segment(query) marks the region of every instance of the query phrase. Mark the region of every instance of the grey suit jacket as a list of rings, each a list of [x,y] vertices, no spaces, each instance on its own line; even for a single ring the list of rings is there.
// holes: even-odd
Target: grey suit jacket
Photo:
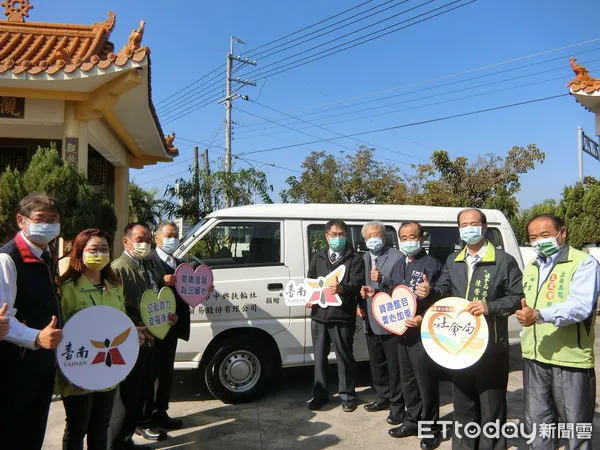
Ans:
[[[397,264],[405,263],[405,255],[399,251],[386,245],[382,250],[379,255],[376,255],[376,267],[382,274],[382,279],[380,283],[371,281],[370,277],[370,273],[372,269],[372,260],[371,253],[368,251],[363,254],[365,270],[365,285],[372,286],[378,291],[385,291],[389,293],[395,287],[391,277]],[[381,326],[374,318],[371,313],[372,303],[372,299],[367,299],[360,304],[365,312],[365,327],[367,333],[373,333],[379,335],[391,334]]]

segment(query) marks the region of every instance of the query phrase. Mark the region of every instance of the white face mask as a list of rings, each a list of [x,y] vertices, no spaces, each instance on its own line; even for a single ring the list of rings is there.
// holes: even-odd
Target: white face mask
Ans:
[[[137,259],[135,260],[140,260],[146,257],[150,254],[151,248],[150,244],[144,242],[136,243],[132,242],[133,248],[129,252],[133,258]]]
[[[27,238],[32,242],[39,245],[46,245],[60,235],[60,223],[36,223],[28,221],[28,230],[26,234]]]
[[[475,244],[482,240],[483,237],[482,232],[482,226],[467,226],[459,229],[461,239],[465,242],[470,245]]]
[[[170,255],[174,253],[174,251],[178,248],[180,243],[179,239],[174,237],[169,237],[171,238],[164,238],[162,242],[162,247],[161,247],[164,252]]]

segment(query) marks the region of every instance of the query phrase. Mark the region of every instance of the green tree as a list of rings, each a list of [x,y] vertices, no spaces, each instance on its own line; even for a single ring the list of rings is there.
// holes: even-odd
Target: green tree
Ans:
[[[146,190],[131,181],[128,188],[128,218],[129,222],[140,222],[146,224],[152,231],[159,224],[162,219],[162,210],[165,202],[157,197],[159,191],[155,188]]]
[[[0,175],[0,202],[2,222],[0,226],[0,241],[11,239],[18,229],[15,219],[15,213],[20,199],[31,192],[45,192],[55,197],[59,204],[61,212],[61,235],[68,240],[73,239],[81,230],[91,227],[97,227],[113,235],[116,228],[116,218],[113,206],[94,192],[83,175],[79,173],[59,156],[54,144],[49,148],[39,148],[27,169],[21,172],[9,167]]]
[[[312,152],[300,166],[304,169],[300,177],[292,176],[286,180],[288,188],[280,192],[283,202],[328,203],[404,203],[406,198],[406,189],[397,167],[391,164],[382,163],[374,159],[375,149],[361,146],[355,154],[336,156],[323,152]]]
[[[493,154],[482,155],[472,162],[461,156],[452,161],[445,149],[433,152],[430,163],[415,165],[416,173],[409,181],[409,202],[415,204],[445,206],[490,208],[502,210],[509,219],[518,213],[518,204],[516,196],[520,189],[520,176],[532,170],[536,164],[544,162],[545,154],[535,145],[531,144],[526,147],[515,146],[503,157]]]
[[[557,201],[553,199],[547,199],[542,202],[531,207],[520,211],[519,213],[512,217],[510,221],[518,242],[522,245],[528,244],[529,240],[526,229],[527,224],[534,216],[541,214],[553,214],[558,216],[562,216],[562,212]]]
[[[568,228],[569,243],[576,248],[581,248],[583,245],[591,243],[600,243],[600,181],[593,177],[585,177],[583,184],[579,183],[573,186],[565,187],[560,205],[560,211]]]
[[[168,185],[165,192],[164,212],[170,217],[180,217],[196,224],[202,217],[215,210],[227,207],[225,199],[229,197],[231,206],[239,206],[254,203],[258,199],[264,203],[273,203],[269,193],[273,190],[273,186],[269,184],[265,173],[255,168],[241,169],[230,173],[223,171],[218,171],[207,174],[203,172],[198,174],[198,182],[194,181],[192,169],[190,167],[191,179],[180,178],[176,180],[174,185]]]

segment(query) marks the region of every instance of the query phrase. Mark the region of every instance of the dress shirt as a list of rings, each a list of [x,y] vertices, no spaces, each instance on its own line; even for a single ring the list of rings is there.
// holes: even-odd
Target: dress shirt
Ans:
[[[8,303],[8,309],[7,313],[10,321],[10,328],[9,332],[5,338],[5,341],[12,343],[21,347],[25,347],[34,350],[36,350],[35,341],[40,330],[35,329],[28,327],[16,318],[17,311],[14,305],[17,293],[17,271],[13,260],[7,253],[0,253],[0,303]],[[27,239],[24,234],[20,232],[26,243],[34,256],[43,262],[42,255],[43,251],[49,248],[41,249]]]
[[[330,248],[328,251],[328,255],[331,262],[332,258],[332,255],[335,255],[335,259],[333,259],[333,262],[337,261],[342,257],[343,253],[343,252],[332,251]]]
[[[156,252],[160,259],[170,266],[171,268],[176,269],[177,267],[177,263],[174,257],[165,252],[160,248],[156,246]]]
[[[470,281],[475,265],[482,260],[486,253],[487,252],[489,243],[487,241],[479,250],[474,256],[469,252],[468,248],[466,249],[465,260],[468,266],[468,277]]]
[[[576,270],[571,281],[567,298],[564,301],[539,310],[545,322],[552,323],[557,327],[566,326],[575,323],[581,322],[588,318],[594,311],[594,307],[600,293],[600,264],[593,256],[589,256],[582,261]],[[555,264],[557,257],[562,251],[559,251],[553,255],[544,259],[538,257],[537,261],[539,265],[539,288],[550,274]],[[569,251],[567,246],[564,251]]]

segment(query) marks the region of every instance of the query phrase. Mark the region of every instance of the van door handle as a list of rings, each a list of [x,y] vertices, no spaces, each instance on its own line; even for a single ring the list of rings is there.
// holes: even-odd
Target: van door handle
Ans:
[[[271,283],[267,284],[267,289],[270,291],[274,291],[283,290],[283,284],[281,283]]]

